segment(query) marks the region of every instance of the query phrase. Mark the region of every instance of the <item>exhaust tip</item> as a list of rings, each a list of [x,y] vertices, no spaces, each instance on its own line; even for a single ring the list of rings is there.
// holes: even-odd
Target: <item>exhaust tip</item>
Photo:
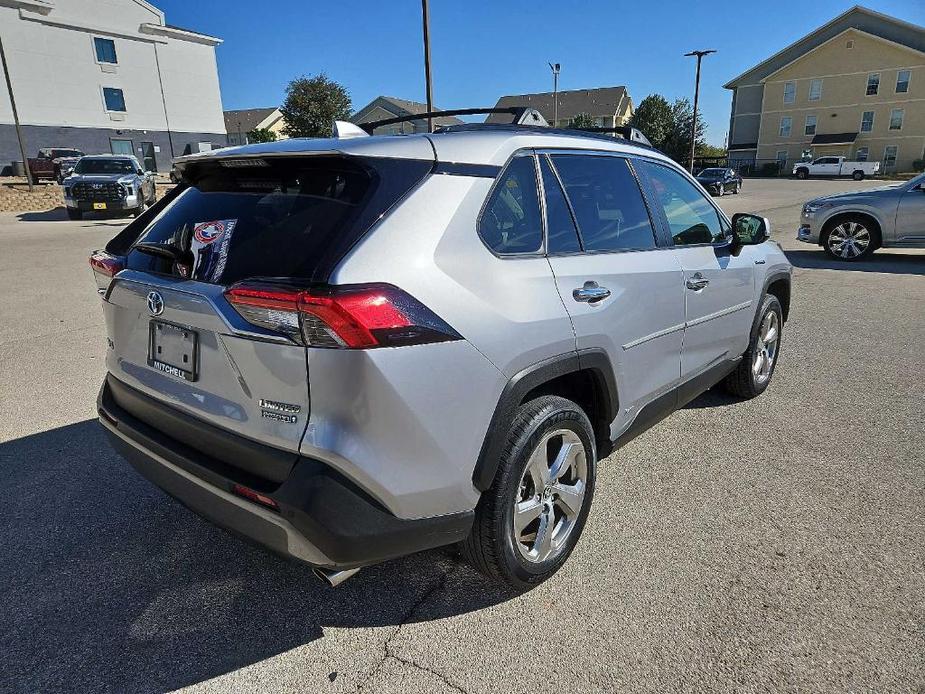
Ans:
[[[317,578],[331,587],[335,588],[348,579],[360,571],[362,567],[343,570],[332,570],[316,567],[311,570]]]

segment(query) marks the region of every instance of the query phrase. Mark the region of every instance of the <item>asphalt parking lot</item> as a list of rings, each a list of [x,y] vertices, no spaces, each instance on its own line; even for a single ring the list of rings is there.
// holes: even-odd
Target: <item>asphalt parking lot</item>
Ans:
[[[764,396],[744,404],[711,391],[602,462],[592,514],[576,551],[558,576],[526,595],[513,596],[485,582],[448,551],[433,551],[367,569],[336,590],[322,586],[306,568],[250,546],[201,520],[146,482],[110,450],[94,417],[95,395],[103,374],[104,331],[86,257],[126,223],[120,220],[65,221],[63,211],[0,215],[0,591],[0,692],[298,691],[341,692],[867,691],[925,691],[925,280],[925,252],[878,252],[868,261],[844,266],[827,260],[820,249],[794,242],[800,204],[815,195],[877,184],[847,181],[746,180],[743,194],[720,199],[727,211],[758,211],[769,217],[795,268],[792,308],[774,381]]]

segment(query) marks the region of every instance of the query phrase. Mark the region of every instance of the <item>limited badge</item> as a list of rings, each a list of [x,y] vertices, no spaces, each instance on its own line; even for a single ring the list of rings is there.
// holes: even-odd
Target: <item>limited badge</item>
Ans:
[[[230,232],[234,227],[237,220],[216,220],[212,221],[197,223],[194,227],[194,236],[195,240],[204,245],[208,245],[219,239],[226,231]]]

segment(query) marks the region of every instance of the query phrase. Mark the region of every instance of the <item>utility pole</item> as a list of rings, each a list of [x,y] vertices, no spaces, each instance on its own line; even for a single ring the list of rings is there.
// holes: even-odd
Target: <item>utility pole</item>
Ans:
[[[0,62],[2,65],[8,90],[17,136],[25,171],[29,191],[33,193],[33,182],[30,170],[19,119],[14,97],[11,79],[2,42],[2,37],[0,37]]]
[[[424,64],[425,68],[426,100],[427,112],[433,112],[433,103],[430,50],[429,25],[429,0],[422,0],[423,39],[424,47]],[[428,132],[433,132],[433,119],[428,116]]]
[[[554,120],[553,127],[558,127],[558,79],[560,71],[560,63],[548,63],[553,74],[554,82]]]
[[[697,62],[695,84],[695,94],[694,98],[691,137],[690,172],[693,173],[696,142],[699,92],[699,86],[701,67],[701,62],[704,56],[717,52],[716,50],[708,50],[694,51],[684,54],[686,58],[696,56]]]

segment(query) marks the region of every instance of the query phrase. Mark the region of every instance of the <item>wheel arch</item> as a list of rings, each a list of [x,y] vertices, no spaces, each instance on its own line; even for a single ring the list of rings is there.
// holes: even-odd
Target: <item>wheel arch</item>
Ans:
[[[878,248],[882,245],[883,233],[882,235],[883,226],[881,222],[875,214],[868,210],[854,209],[841,210],[826,219],[819,235],[819,245],[823,246],[828,235],[832,228],[842,221],[852,218],[859,218],[873,225],[871,231],[875,232],[874,247]]]
[[[513,376],[504,387],[490,422],[472,477],[474,486],[481,491],[487,490],[493,482],[504,446],[517,409],[523,403],[543,395],[559,395],[575,402],[584,410],[592,424],[599,458],[604,457],[611,452],[610,425],[619,411],[619,400],[613,368],[608,355],[600,348],[556,356],[530,366]]]

